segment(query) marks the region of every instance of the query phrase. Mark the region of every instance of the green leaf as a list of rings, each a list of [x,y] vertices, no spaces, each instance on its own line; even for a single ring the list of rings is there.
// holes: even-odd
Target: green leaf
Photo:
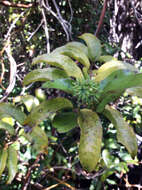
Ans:
[[[62,112],[56,115],[55,116],[52,122],[53,127],[56,128],[57,128],[58,132],[63,133],[67,132],[73,128],[77,126],[77,114],[73,112]]]
[[[65,45],[68,47],[75,48],[80,50],[81,51],[88,57],[89,57],[88,53],[89,55],[88,50],[87,46],[86,46],[83,44],[82,43],[73,41],[74,42],[70,42]]]
[[[60,97],[44,101],[38,106],[30,113],[25,121],[24,120],[24,125],[29,125],[27,126],[33,127],[37,125],[42,121],[46,119],[46,118],[50,116],[57,111],[65,108],[72,108],[73,106],[72,104],[68,99],[64,98],[58,98]]]
[[[72,85],[73,87],[72,82],[75,80],[69,79],[56,79],[58,80],[50,81],[49,81],[43,84],[42,87],[43,88],[53,88],[65,91],[65,92],[72,93]]]
[[[61,53],[61,54],[66,55],[76,60],[80,63],[84,65],[86,67],[87,67],[88,70],[90,66],[90,63],[88,57],[83,53],[85,52],[83,52],[79,49],[69,46],[65,46],[65,48]]]
[[[126,91],[126,93],[132,96],[137,96],[141,98],[142,98],[142,86],[136,86],[138,87],[128,88]]]
[[[67,56],[59,54],[52,53],[50,54],[44,54],[35,58],[34,57],[33,64],[36,64],[40,62],[44,62],[48,64],[53,66],[58,67],[64,70],[67,74],[69,76],[75,77],[77,79],[81,79],[83,78],[83,74],[82,74],[81,70],[72,59]]]
[[[114,61],[112,60],[117,61],[117,58],[114,57],[110,55],[103,55],[105,56],[100,56],[98,60],[98,61],[103,62],[105,62]]]
[[[59,69],[55,68],[45,68],[43,69],[37,69],[32,71],[26,75],[23,81],[23,85],[27,85],[33,82],[40,81],[54,80],[56,79],[63,78],[67,78],[67,75],[64,70]]]
[[[119,111],[116,110],[109,106],[106,106],[106,107],[103,113],[104,113],[104,114],[112,123],[115,127],[117,131],[117,137],[118,141],[126,147],[128,151],[131,155],[133,157],[135,157],[137,154],[138,147],[137,146],[137,142],[135,134],[133,130],[123,118]]]
[[[18,155],[16,149],[12,146],[14,145],[10,145],[8,148],[8,164],[7,162],[8,170],[8,175],[7,184],[10,184],[12,182],[16,175],[18,169],[17,165],[18,161]]]
[[[0,149],[0,178],[6,166],[8,153],[7,148],[8,147],[4,147],[1,151]]]
[[[21,124],[23,124],[24,120],[26,119],[26,115],[19,109],[13,105],[9,103],[0,103],[0,118],[4,117],[5,116],[10,116],[12,117]]]
[[[12,126],[9,124],[0,120],[0,129],[8,131],[9,134],[14,135],[14,131],[15,133],[13,126]]]
[[[82,165],[84,168],[85,169],[90,172],[94,170],[99,160],[100,156],[102,139],[102,126],[99,118],[97,114],[94,112],[88,109],[82,109],[80,112],[80,114],[78,120],[79,125],[81,129],[81,133],[79,149],[79,155],[80,161]]]
[[[99,82],[105,79],[111,74],[116,71],[122,70],[126,70],[127,72],[127,70],[131,72],[136,72],[134,73],[138,72],[138,69],[137,69],[132,65],[128,63],[123,62],[121,61],[114,60],[110,61],[102,65],[98,70],[96,74],[96,76],[95,81],[98,82]]]
[[[112,157],[107,149],[104,149],[102,152],[102,157],[104,162],[107,167],[110,167],[112,164],[112,160],[113,162]]]
[[[101,49],[101,45],[99,39],[97,37],[90,33],[86,33],[80,36],[80,38],[84,40],[86,43],[88,47],[89,57],[91,60],[91,61],[95,61],[99,59],[100,56],[102,51]]]
[[[32,143],[32,148],[37,154],[45,152],[45,153],[47,152],[48,144],[48,138],[46,134],[40,127],[36,126],[37,127],[32,128],[32,131],[28,133],[23,133],[23,136],[29,141]]]

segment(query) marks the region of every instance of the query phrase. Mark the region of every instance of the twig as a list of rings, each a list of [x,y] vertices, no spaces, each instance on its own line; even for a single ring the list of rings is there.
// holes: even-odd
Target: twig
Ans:
[[[5,0],[4,0],[0,2],[0,4],[6,6],[10,7],[23,8],[30,8],[34,6],[36,5],[33,3],[26,4],[16,3],[18,4],[10,2]]]
[[[45,33],[47,44],[47,53],[49,54],[50,53],[50,49],[49,36],[49,32],[47,24],[47,20],[46,19],[44,8],[42,6],[41,10],[43,18],[44,26]]]
[[[52,185],[51,186],[44,189],[42,190],[50,190],[60,185],[60,183]]]
[[[38,166],[38,163],[40,159],[41,155],[42,154],[38,155],[38,156],[33,165],[28,169],[25,179],[24,184],[22,188],[22,190],[27,190],[28,187],[30,183],[30,179],[31,173],[34,168]]]
[[[31,39],[36,33],[42,25],[44,21],[42,18],[41,22],[32,34],[28,37],[27,41],[30,41]]]

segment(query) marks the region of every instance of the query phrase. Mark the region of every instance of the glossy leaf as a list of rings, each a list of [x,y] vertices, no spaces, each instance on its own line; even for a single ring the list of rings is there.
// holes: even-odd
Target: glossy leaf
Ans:
[[[111,61],[110,61],[102,65],[98,70],[96,74],[96,79],[95,77],[96,82],[99,82],[105,79],[111,74],[116,71],[123,70],[124,70],[136,73],[137,72],[139,71],[132,65],[128,63],[123,62],[121,61],[113,60]]]
[[[37,125],[42,121],[46,119],[46,118],[50,116],[57,111],[65,108],[72,108],[73,106],[72,104],[68,99],[64,98],[55,98],[53,99],[49,99],[51,100],[44,101],[31,112],[28,116],[24,123],[24,125],[29,125],[27,126],[33,127]]]
[[[77,126],[77,114],[73,112],[63,112],[65,113],[60,113],[56,115],[55,116],[52,122],[53,127],[56,128],[57,128],[58,132],[63,133],[67,132],[73,128]]]
[[[54,68],[45,68],[43,69],[37,69],[32,71],[26,75],[23,81],[23,85],[27,85],[33,82],[40,81],[54,80],[56,79],[63,78],[67,78],[67,75],[65,71],[60,69]]]
[[[137,146],[137,142],[135,134],[133,130],[123,118],[119,111],[118,111],[113,108],[109,106],[106,106],[106,107],[103,113],[104,113],[104,114],[112,123],[115,127],[117,131],[117,137],[118,141],[126,147],[128,151],[131,155],[133,157],[135,157],[137,154],[138,147]]]
[[[80,114],[78,120],[79,125],[81,129],[81,133],[79,149],[79,155],[80,161],[82,165],[84,168],[85,169],[90,172],[94,170],[99,160],[100,156],[102,139],[102,128],[100,120],[97,114],[94,112],[90,110],[86,109],[82,109],[80,112]]]
[[[98,60],[98,61],[102,62],[106,62],[113,61],[111,60],[117,61],[117,58],[114,57],[110,55],[102,55],[104,56],[100,56]]]
[[[67,74],[69,76],[75,77],[77,79],[81,79],[83,78],[83,74],[82,74],[81,70],[72,59],[67,56],[59,54],[54,54],[54,53],[52,54],[44,54],[35,58],[34,57],[33,64],[35,64],[40,62],[44,62],[48,64],[53,66],[58,67],[64,70]]]
[[[26,119],[26,115],[19,109],[17,108],[13,105],[9,103],[0,103],[0,118],[4,117],[5,116],[10,116],[12,117],[21,124],[23,124],[24,120]]]
[[[43,88],[53,88],[65,91],[65,92],[72,93],[72,87],[73,85],[72,84],[74,80],[70,79],[56,79],[58,80],[50,81],[49,81],[43,84],[42,87]]]
[[[9,124],[0,120],[0,131],[1,129],[4,130],[8,131],[9,134],[14,135],[14,131],[15,133],[13,126],[12,126]]]
[[[6,147],[1,150],[0,151],[0,178],[6,166],[8,153],[7,152],[7,147]]]
[[[8,169],[8,175],[7,184],[10,184],[12,182],[16,175],[18,168],[17,166],[18,162],[18,157],[17,150],[13,147],[15,146],[11,145],[8,147],[8,161],[7,165]]]
[[[84,40],[86,43],[88,47],[89,59],[90,57],[91,61],[95,61],[98,60],[101,54],[102,50],[101,51],[101,46],[100,42],[98,38],[92,34],[88,33],[86,33],[80,36],[80,38]]]
[[[37,154],[45,152],[47,152],[48,144],[48,138],[46,134],[40,127],[36,126],[37,127],[32,128],[32,131],[28,133],[25,133],[22,135],[30,141],[32,145],[32,149],[35,151],[36,151]]]

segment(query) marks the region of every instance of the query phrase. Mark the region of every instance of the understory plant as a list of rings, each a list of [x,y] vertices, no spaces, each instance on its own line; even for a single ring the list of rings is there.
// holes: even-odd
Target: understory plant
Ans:
[[[29,114],[25,114],[23,110],[18,109],[17,105],[13,105],[9,103],[1,103],[0,106],[1,129],[5,129],[10,135],[1,147],[0,161],[2,168],[0,168],[0,173],[1,175],[6,166],[6,160],[8,160],[9,176],[7,183],[11,182],[15,176],[17,169],[17,152],[13,145],[15,142],[12,137],[16,134],[19,136],[23,136],[31,142],[34,149],[39,153],[47,153],[48,139],[44,131],[38,126],[43,120],[50,119],[53,127],[56,128],[59,133],[63,133],[67,132],[75,127],[80,127],[79,158],[81,164],[84,169],[89,172],[96,170],[98,163],[101,164],[101,149],[103,142],[103,131],[100,116],[108,119],[114,126],[117,132],[117,141],[126,147],[127,150],[134,159],[138,151],[136,136],[132,127],[124,120],[122,115],[116,108],[115,104],[111,104],[115,102],[127,89],[127,93],[132,92],[137,93],[141,89],[142,79],[142,73],[132,65],[128,63],[120,61],[109,55],[102,55],[102,46],[99,40],[93,34],[85,33],[79,37],[82,42],[70,42],[63,46],[56,49],[49,54],[43,54],[33,59],[33,65],[40,63],[44,63],[48,66],[42,69],[35,69],[26,75],[23,81],[24,86],[34,82],[44,82],[41,87],[44,89],[56,89],[66,93],[62,93],[64,97],[56,97],[45,100],[37,101],[34,96],[29,95],[21,97],[19,102],[23,102],[27,108]],[[11,117],[19,126],[20,129],[17,133],[12,126],[3,119],[6,117]],[[15,159],[15,167],[13,168],[11,163],[12,158]],[[109,154],[107,151],[103,151],[103,155],[107,155],[105,153]],[[98,63],[102,64],[98,69]],[[11,152],[13,152],[13,156],[11,156]],[[5,150],[7,153],[3,153]],[[105,156],[103,156],[105,162]]]

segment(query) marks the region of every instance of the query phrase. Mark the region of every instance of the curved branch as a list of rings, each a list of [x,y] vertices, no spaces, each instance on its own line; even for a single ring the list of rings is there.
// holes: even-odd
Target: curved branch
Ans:
[[[5,0],[1,1],[3,2],[0,2],[0,4],[6,6],[10,7],[23,8],[30,8],[36,5],[35,4],[35,3],[24,4],[18,3],[17,4],[15,3],[10,2]]]

